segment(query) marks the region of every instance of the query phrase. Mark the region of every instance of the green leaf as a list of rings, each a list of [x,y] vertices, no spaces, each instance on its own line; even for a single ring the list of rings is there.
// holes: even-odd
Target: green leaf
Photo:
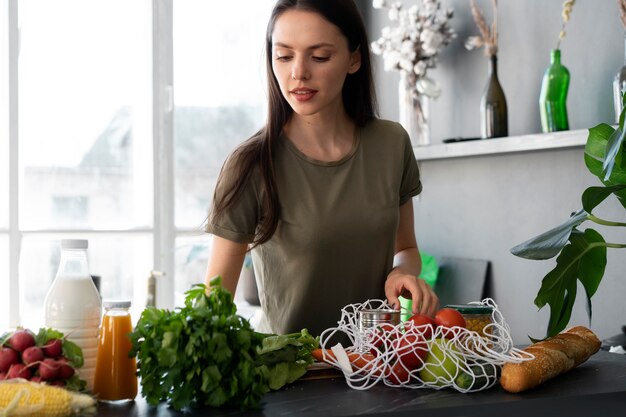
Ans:
[[[625,136],[625,132],[618,128],[609,138],[607,142],[605,155],[605,159],[603,163],[603,172],[604,176],[603,180],[607,182],[610,178],[614,167],[616,163],[620,166],[621,159],[616,161],[621,155],[621,149],[622,149]]]
[[[526,241],[512,248],[511,253],[516,256],[528,259],[542,260],[551,258],[557,255],[567,243],[573,229],[586,220],[588,213],[581,209],[573,214],[566,222],[552,229]]]
[[[605,158],[610,138],[615,134],[616,130],[612,127],[606,124],[601,124],[593,128],[589,129],[589,134],[585,148],[585,163],[590,172],[601,180],[604,185],[609,186],[621,184],[626,184],[626,168],[624,159],[622,155],[624,151],[623,146],[623,137],[620,143],[621,149],[615,156],[615,165],[612,170],[609,177],[605,178],[604,168],[605,162]]]
[[[621,184],[608,187],[595,186],[587,188],[583,193],[582,198],[583,209],[588,213],[589,213],[610,195],[626,188],[626,185]]]
[[[541,309],[547,304],[550,308],[550,317],[547,332],[547,337],[551,337],[562,331],[567,325],[570,319],[573,306],[576,298],[577,280],[580,280],[585,289],[589,306],[591,298],[597,289],[603,275],[606,264],[606,248],[604,240],[600,234],[592,229],[586,229],[584,233],[577,231],[573,232],[570,237],[570,243],[564,247],[557,259],[557,266],[545,276],[534,303]],[[591,307],[588,312],[591,318]]]
[[[35,341],[37,346],[41,346],[46,344],[49,341],[53,339],[64,339],[64,335],[61,331],[43,327],[45,328],[40,328],[38,332],[35,336]]]
[[[62,352],[63,356],[69,360],[70,364],[74,366],[75,368],[79,368],[83,366],[84,362],[84,357],[81,348],[73,342],[65,338],[62,345]]]

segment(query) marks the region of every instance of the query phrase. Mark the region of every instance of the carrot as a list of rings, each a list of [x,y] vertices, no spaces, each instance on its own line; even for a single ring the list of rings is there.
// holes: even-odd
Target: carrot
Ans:
[[[376,376],[380,374],[380,370],[375,368],[380,365],[380,361],[377,360],[376,356],[370,353],[366,353],[346,352],[349,360],[352,366],[353,371],[364,372],[368,373],[371,369],[375,369],[374,375]],[[334,365],[334,364],[331,360],[336,360],[335,356],[331,349],[324,349],[318,348],[311,352],[312,356],[319,362],[325,362]],[[323,358],[326,357],[326,360]]]

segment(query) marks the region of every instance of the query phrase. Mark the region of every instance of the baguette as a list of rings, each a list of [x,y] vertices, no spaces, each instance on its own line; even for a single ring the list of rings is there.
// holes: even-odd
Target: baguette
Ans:
[[[548,380],[568,371],[581,364],[600,349],[601,342],[591,330],[583,326],[575,326],[555,336],[533,344],[522,350],[534,355],[535,359],[519,363],[507,363],[503,366],[500,381],[502,388],[509,392],[516,393],[533,388]]]

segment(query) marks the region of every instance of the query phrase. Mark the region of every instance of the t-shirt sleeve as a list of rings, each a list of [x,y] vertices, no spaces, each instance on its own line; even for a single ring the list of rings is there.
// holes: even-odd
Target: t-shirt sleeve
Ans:
[[[215,204],[213,203],[210,211],[205,229],[206,232],[226,239],[240,243],[251,243],[254,239],[259,217],[260,207],[258,196],[258,192],[256,184],[255,175],[248,175],[247,181],[240,194],[236,197],[234,202],[217,219],[214,215]],[[220,173],[215,192],[215,200],[222,199],[226,191],[231,188],[237,177],[234,160],[231,156],[225,163]]]
[[[404,161],[402,177],[400,188],[400,205],[402,205],[418,194],[422,191],[422,185],[418,166],[410,140],[408,133],[403,128],[404,138],[403,142],[404,148]]]

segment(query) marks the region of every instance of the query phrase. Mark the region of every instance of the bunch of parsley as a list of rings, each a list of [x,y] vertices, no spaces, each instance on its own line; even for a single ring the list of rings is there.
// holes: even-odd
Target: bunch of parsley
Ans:
[[[221,286],[221,277],[216,277],[210,283],[210,295],[206,295],[206,287],[202,284],[196,284],[186,293],[185,306],[172,311],[150,308],[144,310],[134,330],[130,334],[132,345],[130,356],[138,356],[138,374],[141,378],[142,394],[152,406],[166,400],[176,410],[199,406],[219,407],[223,405],[240,406],[244,408],[259,408],[263,395],[271,389],[278,389],[304,375],[306,368],[313,360],[311,351],[319,346],[318,339],[311,336],[306,329],[290,335],[269,335],[255,332],[247,320],[237,315],[232,295]]]

